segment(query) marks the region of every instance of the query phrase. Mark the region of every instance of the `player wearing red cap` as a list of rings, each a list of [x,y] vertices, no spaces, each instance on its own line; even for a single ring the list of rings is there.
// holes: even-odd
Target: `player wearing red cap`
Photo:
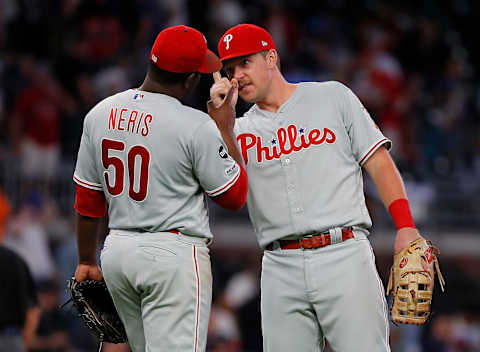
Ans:
[[[100,280],[103,275],[126,330],[130,346],[133,352],[156,351],[186,351],[193,352],[205,350],[212,291],[212,279],[208,245],[212,238],[204,198],[205,194],[227,209],[239,210],[245,202],[247,187],[247,178],[236,142],[230,117],[237,98],[237,89],[230,89],[226,103],[217,108],[209,106],[210,117],[206,114],[183,105],[179,100],[199,82],[199,73],[210,73],[222,68],[219,58],[208,49],[204,36],[195,29],[185,26],[174,26],[159,33],[152,47],[148,72],[142,85],[137,89],[130,89],[107,98],[95,106],[86,116],[74,177],[76,184],[75,208],[78,214],[77,232],[79,260],[75,275],[77,282],[89,279]],[[95,257],[99,219],[106,215],[108,209],[109,232],[101,254],[102,272],[97,264]]]
[[[248,209],[260,246],[265,249],[262,264],[261,291],[262,330],[265,352],[322,351],[326,339],[334,352],[359,352],[390,351],[387,309],[383,287],[376,269],[374,255],[367,237],[372,223],[367,210],[363,191],[362,166],[372,178],[397,227],[395,246],[396,253],[419,236],[411,215],[402,180],[388,152],[391,143],[382,133],[353,92],[340,82],[308,82],[293,84],[286,81],[279,70],[279,59],[274,42],[267,30],[251,24],[242,24],[229,29],[220,39],[218,49],[227,78],[221,78],[219,73],[214,73],[215,82],[210,91],[213,104],[220,105],[231,86],[238,86],[240,98],[255,103],[243,117],[236,119],[235,130],[249,178]]]

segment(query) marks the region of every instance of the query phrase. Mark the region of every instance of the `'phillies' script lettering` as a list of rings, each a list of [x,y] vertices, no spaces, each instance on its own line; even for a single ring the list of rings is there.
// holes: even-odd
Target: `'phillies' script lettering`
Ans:
[[[302,128],[299,133],[299,131],[295,125],[289,125],[286,129],[282,128],[278,129],[276,136],[271,142],[271,146],[266,146],[262,145],[262,138],[251,133],[244,133],[237,136],[237,140],[240,145],[242,156],[247,164],[248,160],[247,152],[252,148],[256,148],[257,160],[259,162],[266,160],[279,159],[281,155],[287,155],[293,152],[297,152],[303,149],[307,149],[312,145],[319,145],[325,142],[329,144],[334,143],[336,139],[334,132],[327,128],[323,128],[323,133],[318,129],[312,129],[307,135]]]

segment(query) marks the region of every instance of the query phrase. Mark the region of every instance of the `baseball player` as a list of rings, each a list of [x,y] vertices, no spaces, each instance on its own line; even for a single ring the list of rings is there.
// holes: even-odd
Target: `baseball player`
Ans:
[[[208,105],[212,119],[206,114],[183,105],[179,100],[199,82],[199,73],[210,73],[222,68],[219,58],[208,49],[205,38],[198,30],[185,26],[174,26],[159,33],[152,47],[148,72],[142,85],[137,89],[130,89],[109,97],[97,104],[86,116],[75,172],[76,192],[75,208],[78,214],[78,241],[79,261],[75,275],[77,282],[89,279],[100,280],[103,275],[126,330],[130,346],[134,352],[153,351],[204,351],[211,303],[212,281],[208,244],[211,238],[204,193],[226,209],[239,210],[245,202],[247,189],[247,177],[235,138],[231,118],[238,94],[236,87],[230,90],[224,104],[218,108]],[[95,254],[99,219],[107,214],[109,230],[101,255],[102,272],[97,264]]]
[[[255,103],[247,113],[236,121],[235,130],[249,178],[247,205],[260,246],[264,249],[261,282],[261,304],[264,350],[268,352],[323,351],[325,338],[334,352],[362,352],[390,351],[387,309],[383,287],[376,269],[374,255],[367,237],[372,223],[367,210],[363,191],[362,166],[371,176],[398,229],[395,244],[396,252],[405,247],[410,241],[419,237],[412,218],[402,180],[388,152],[391,143],[381,132],[353,92],[339,82],[309,82],[297,84],[288,83],[280,73],[278,53],[270,34],[262,28],[249,24],[242,24],[229,29],[221,38],[217,47],[228,79],[214,72],[215,82],[210,91],[214,105],[220,105],[231,86],[238,86],[239,96],[246,101]]]

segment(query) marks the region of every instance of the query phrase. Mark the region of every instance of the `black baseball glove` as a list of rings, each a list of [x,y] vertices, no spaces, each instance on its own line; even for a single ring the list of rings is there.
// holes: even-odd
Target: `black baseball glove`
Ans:
[[[80,317],[88,328],[101,342],[120,343],[127,342],[127,337],[124,326],[120,319],[104,280],[100,281],[90,280],[79,282],[73,278],[68,281],[67,287],[70,293],[73,304],[77,310]]]

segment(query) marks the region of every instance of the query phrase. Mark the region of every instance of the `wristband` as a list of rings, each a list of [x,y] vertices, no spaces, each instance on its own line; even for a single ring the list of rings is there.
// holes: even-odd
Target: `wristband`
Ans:
[[[388,210],[394,222],[397,229],[398,230],[406,227],[415,228],[415,224],[411,214],[409,204],[407,199],[402,198],[396,200],[392,202],[388,208]]]

